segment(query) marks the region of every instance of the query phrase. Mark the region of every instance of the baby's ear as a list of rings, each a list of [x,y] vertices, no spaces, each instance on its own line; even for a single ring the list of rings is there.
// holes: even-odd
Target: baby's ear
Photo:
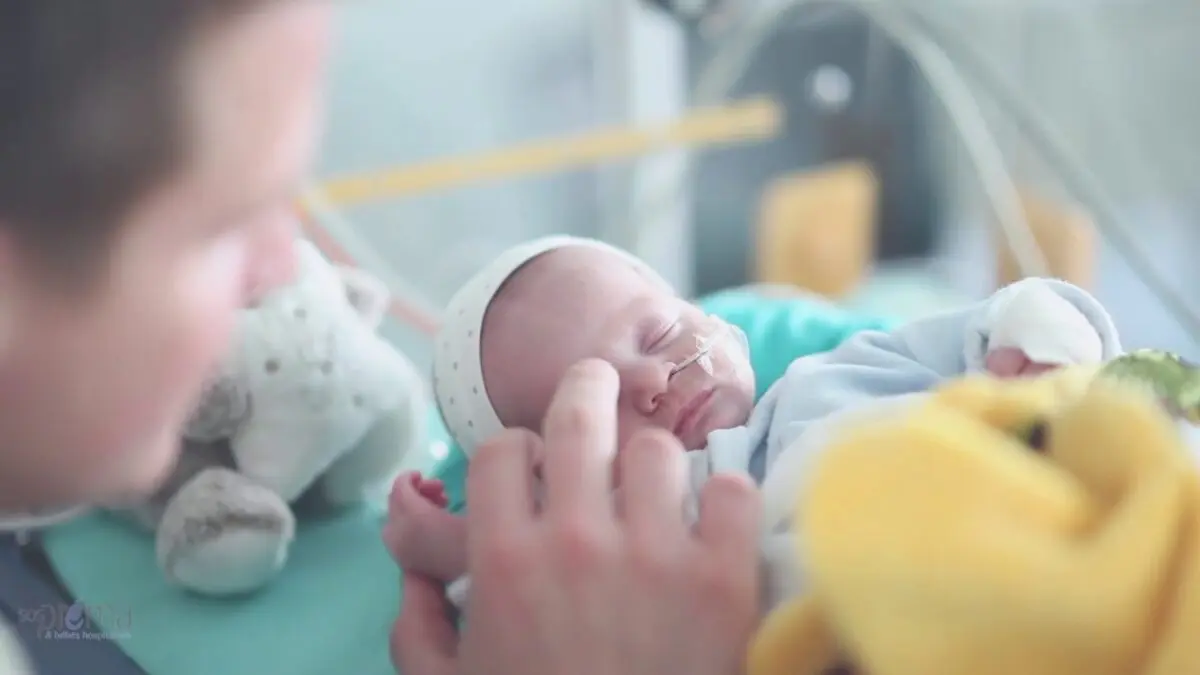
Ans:
[[[342,282],[347,300],[367,324],[374,328],[379,326],[386,315],[391,298],[389,290],[383,282],[366,272],[350,267],[338,266],[337,270]]]

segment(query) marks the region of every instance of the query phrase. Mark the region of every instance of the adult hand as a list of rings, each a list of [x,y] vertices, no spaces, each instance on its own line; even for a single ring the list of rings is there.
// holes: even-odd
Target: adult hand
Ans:
[[[407,576],[404,607],[393,634],[393,657],[404,675],[733,675],[742,672],[745,648],[758,619],[758,536],[760,503],[755,489],[746,481],[727,475],[710,480],[701,494],[699,520],[694,529],[685,524],[682,507],[686,488],[682,445],[667,433],[638,434],[620,454],[621,504],[613,504],[610,468],[615,455],[618,376],[609,365],[591,360],[574,367],[564,379],[547,415],[542,438],[526,431],[508,431],[478,450],[468,476],[471,595],[465,618],[468,626],[459,640],[448,621],[440,589],[426,578]],[[541,457],[545,501],[538,510],[532,498],[533,457]]]

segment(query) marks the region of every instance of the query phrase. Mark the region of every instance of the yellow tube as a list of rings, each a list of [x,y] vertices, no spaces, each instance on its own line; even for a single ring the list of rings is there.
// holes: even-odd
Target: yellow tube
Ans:
[[[783,126],[783,112],[777,103],[769,99],[754,99],[724,107],[694,111],[666,124],[643,127],[627,127],[593,132],[571,137],[540,141],[525,145],[468,157],[447,159],[391,170],[349,176],[328,181],[321,188],[324,198],[333,205],[341,206],[450,188],[481,181],[512,177],[524,174],[562,170],[636,156],[677,146],[710,146],[768,139],[777,135]]]

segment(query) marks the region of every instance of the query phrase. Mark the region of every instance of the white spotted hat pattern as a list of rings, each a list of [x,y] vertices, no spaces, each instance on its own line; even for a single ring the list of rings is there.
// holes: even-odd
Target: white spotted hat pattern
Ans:
[[[517,245],[504,251],[463,285],[452,297],[445,312],[443,322],[436,338],[433,360],[433,386],[437,404],[450,435],[469,458],[480,444],[504,429],[488,396],[483,377],[480,341],[484,316],[497,291],[510,276],[530,261],[546,252],[569,246],[583,246],[605,250],[625,258],[648,277],[667,285],[660,275],[632,254],[598,240],[562,235],[541,238]]]

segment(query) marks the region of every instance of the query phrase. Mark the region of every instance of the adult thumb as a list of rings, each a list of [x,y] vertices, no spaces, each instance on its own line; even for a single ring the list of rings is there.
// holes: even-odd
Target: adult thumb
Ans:
[[[403,595],[400,615],[394,625],[390,639],[390,652],[393,663],[401,675],[453,675],[455,668],[455,655],[457,644],[457,634],[450,620],[449,608],[442,584],[419,574],[406,573],[402,580]]]

